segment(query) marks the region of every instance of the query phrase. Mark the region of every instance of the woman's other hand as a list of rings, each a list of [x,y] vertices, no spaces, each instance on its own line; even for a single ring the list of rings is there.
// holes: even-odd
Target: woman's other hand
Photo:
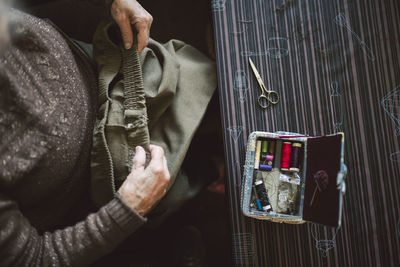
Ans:
[[[153,20],[152,16],[135,0],[114,0],[111,6],[111,14],[114,19],[119,26],[122,36],[124,43],[125,48],[127,49],[131,48],[133,40],[133,35],[131,27],[131,24],[133,24],[138,32],[137,36],[138,42],[138,52],[140,53],[147,46],[149,38],[151,25]]]
[[[146,168],[145,167],[146,155],[144,150],[141,146],[136,147],[136,153],[133,159],[133,165],[131,173],[129,175],[118,191],[122,198],[130,207],[141,215],[145,215],[151,208],[166,192],[166,188],[170,180],[170,176],[167,165],[167,162],[162,148],[154,145],[150,145],[151,160]]]

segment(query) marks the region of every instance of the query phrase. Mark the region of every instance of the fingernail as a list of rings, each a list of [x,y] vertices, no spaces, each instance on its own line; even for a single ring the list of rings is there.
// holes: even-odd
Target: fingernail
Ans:
[[[130,49],[131,46],[130,43],[127,42],[123,45],[125,45],[125,49]]]

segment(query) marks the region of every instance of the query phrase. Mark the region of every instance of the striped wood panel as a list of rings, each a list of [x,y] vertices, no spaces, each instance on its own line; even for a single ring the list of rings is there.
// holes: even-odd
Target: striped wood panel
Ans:
[[[400,86],[400,1],[395,0],[278,0],[212,0],[214,19],[217,60],[224,132],[224,141],[227,166],[228,188],[234,264],[241,266],[400,266]],[[298,132],[312,135],[327,134],[342,130],[345,134],[345,161],[349,169],[342,224],[340,230],[312,224],[288,225],[255,220],[243,216],[240,209],[240,190],[247,137],[254,130],[274,132],[278,130]],[[252,58],[268,88],[278,91],[281,99],[277,105],[264,110],[257,107],[258,85],[249,68],[248,55]]]

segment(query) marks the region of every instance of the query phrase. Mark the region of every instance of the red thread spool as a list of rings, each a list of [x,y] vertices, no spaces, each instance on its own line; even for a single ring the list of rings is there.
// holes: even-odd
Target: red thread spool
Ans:
[[[290,167],[290,163],[291,153],[292,146],[290,142],[284,142],[283,145],[282,149],[281,164],[281,170],[289,171]]]

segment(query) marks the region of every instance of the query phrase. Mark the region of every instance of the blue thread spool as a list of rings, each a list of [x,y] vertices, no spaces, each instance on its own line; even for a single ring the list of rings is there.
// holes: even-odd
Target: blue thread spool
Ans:
[[[262,164],[260,164],[259,167],[260,170],[263,171],[271,171],[272,169],[272,165]]]

